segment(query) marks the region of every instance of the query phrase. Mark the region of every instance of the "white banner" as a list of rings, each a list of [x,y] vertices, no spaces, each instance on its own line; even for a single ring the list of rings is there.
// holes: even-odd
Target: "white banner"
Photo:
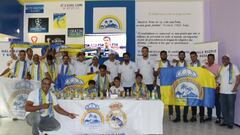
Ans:
[[[163,134],[163,115],[164,107],[163,103],[159,100],[145,101],[147,100],[80,100],[82,101],[76,100],[59,100],[59,104],[68,111],[76,113],[79,115],[76,119],[70,119],[67,117],[57,114],[56,116],[57,120],[61,123],[61,129],[48,134],[61,135],[66,135],[89,134],[108,134],[115,135],[152,134]]]
[[[25,80],[13,79],[0,77],[0,114],[6,116],[13,117],[21,119],[24,119],[25,117],[25,102],[27,98],[29,93],[33,90],[39,89],[40,87],[40,82],[37,82]]]
[[[84,32],[84,1],[78,0],[80,1],[52,2],[24,3],[24,42],[38,43],[51,42],[49,43],[76,44],[84,44],[84,36],[83,38]]]
[[[169,46],[169,48],[180,48],[185,45],[191,45],[198,42],[203,42],[204,38],[204,4],[203,0],[191,0],[185,1],[187,0],[160,1],[154,0],[150,1],[146,0],[140,0],[136,2],[136,49],[135,56],[136,54],[136,59],[141,56],[141,47],[145,46],[149,47],[150,57],[155,59],[159,59],[160,51],[163,50],[164,46]]]

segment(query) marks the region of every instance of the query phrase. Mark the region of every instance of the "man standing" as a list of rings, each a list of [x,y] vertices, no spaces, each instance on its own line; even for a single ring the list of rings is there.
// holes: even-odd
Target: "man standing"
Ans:
[[[191,51],[193,52],[190,52],[190,57],[191,61],[190,66],[193,67],[201,67],[201,63],[198,59],[198,56],[196,52],[195,51]],[[191,107],[192,109],[192,117],[190,121],[192,122],[196,122],[197,120],[196,116],[197,114],[197,106],[193,106]],[[199,107],[200,111],[200,114],[199,112],[200,118],[200,123],[204,122],[204,108],[205,107],[201,106]]]
[[[111,77],[112,78],[114,78],[118,76],[118,67],[120,62],[119,61],[115,59],[115,54],[114,53],[110,53],[109,55],[109,59],[104,62],[103,64],[107,66],[107,70]]]
[[[150,92],[151,93],[154,88],[153,81],[154,83],[154,70],[155,62],[149,58],[149,48],[145,46],[142,49],[142,58],[138,59],[137,61],[137,65],[138,73],[142,74],[143,78],[143,83],[146,84],[147,88]]]
[[[208,54],[207,59],[207,63],[202,67],[204,67],[210,71],[210,72],[216,76],[217,79],[217,75],[220,67],[219,65],[214,63],[215,62],[215,58],[214,54]],[[220,123],[221,119],[221,113],[219,99],[219,91],[216,90],[215,93],[215,100],[216,114],[217,118],[216,123]],[[205,119],[205,121],[211,121],[212,119],[212,108],[207,108],[208,118]]]
[[[229,55],[224,55],[222,58],[222,65],[219,70],[219,76],[218,81],[219,79],[220,95],[220,101],[221,109],[223,116],[223,121],[221,125],[222,126],[228,126],[228,128],[232,129],[234,124],[234,114],[235,104],[236,94],[240,81],[239,74],[240,74],[238,69],[237,66],[231,63]]]
[[[131,93],[131,88],[135,81],[135,77],[137,72],[136,66],[134,62],[130,61],[130,54],[127,52],[123,54],[123,60],[124,60],[122,64],[120,65],[119,66],[119,71],[118,69],[119,74],[118,74],[121,79],[121,83],[124,88],[125,92],[125,96],[132,96],[130,95]]]
[[[41,83],[41,87],[39,90],[35,90],[30,93],[27,100],[25,105],[25,109],[27,113],[26,117],[26,121],[31,127],[32,125],[32,134],[35,135],[39,135],[39,130],[42,131],[50,131],[57,130],[60,128],[60,124],[54,117],[54,110],[60,114],[67,116],[72,119],[76,118],[76,114],[72,113],[70,113],[61,108],[58,103],[55,95],[49,91],[49,89],[51,85],[51,79],[47,78],[44,78]]]
[[[155,71],[154,75],[155,75],[154,85],[158,85],[156,86],[157,88],[158,95],[160,98],[160,82],[159,75],[161,68],[166,68],[171,67],[170,61],[167,58],[167,52],[164,50],[160,52],[160,59],[158,63],[157,62],[154,68],[154,73]],[[173,120],[173,106],[171,105],[168,106],[169,114],[169,119],[172,120]],[[162,79],[164,79],[163,77]]]
[[[80,76],[87,75],[88,65],[90,65],[86,62],[85,57],[85,52],[79,52],[77,55],[77,59],[79,59],[75,62],[74,62],[73,66],[74,64],[75,74],[76,76]]]
[[[69,76],[74,74],[75,72],[74,71],[74,67],[71,65],[69,61],[70,61],[70,57],[68,55],[64,55],[62,58],[63,62],[61,65],[58,65],[58,74],[65,76],[68,75]]]
[[[180,60],[176,61],[176,67],[186,67],[188,66],[186,61],[185,59],[186,55],[185,57],[185,52],[183,51],[179,51],[178,55],[179,59]],[[181,115],[181,112],[180,107],[181,106],[177,105],[175,106],[176,116],[176,117],[173,122],[180,122],[181,118],[180,119]],[[188,122],[187,116],[188,114],[188,106],[184,106],[183,116],[183,120],[184,122]]]

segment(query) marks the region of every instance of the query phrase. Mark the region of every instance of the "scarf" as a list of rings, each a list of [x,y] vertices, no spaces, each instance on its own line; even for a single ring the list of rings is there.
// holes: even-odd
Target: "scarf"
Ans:
[[[54,64],[49,65],[47,62],[46,65],[48,72],[49,73],[51,78],[52,78],[53,81],[57,80],[56,79],[57,74],[56,69]]]
[[[98,79],[97,80],[98,86],[98,90],[102,91],[106,91],[104,90],[109,89],[109,80],[106,74],[106,77],[105,75],[104,82],[101,76],[100,75],[99,73],[98,75]]]
[[[47,103],[47,97],[45,97],[48,95],[48,104],[51,104],[47,110],[44,110],[40,113],[44,113],[48,114],[49,117],[55,116],[54,115],[53,107],[54,109],[53,101],[50,91],[48,91],[47,95],[45,95],[42,89],[39,89],[39,103],[40,105],[45,104]]]
[[[18,59],[15,63],[14,70],[14,76],[17,77],[19,76],[20,65],[20,61]],[[20,78],[24,79],[25,75],[26,77],[27,71],[27,63],[25,59],[24,61],[24,65],[22,75],[22,77]]]
[[[233,79],[234,76],[234,72],[233,65],[231,62],[229,65],[228,71],[229,69],[228,73],[229,71],[229,82],[227,83],[232,84],[233,82],[234,77]],[[225,66],[223,65],[221,65],[221,66],[218,73],[220,76],[220,82],[222,82],[222,77],[220,73],[221,72],[223,67]]]
[[[42,70],[43,72],[42,68],[42,64],[40,63],[36,64],[38,65],[37,68],[37,81],[39,81],[43,79],[43,75],[44,77]],[[35,72],[34,73],[35,64],[33,64],[35,63],[31,64],[31,76],[32,80],[34,80]]]

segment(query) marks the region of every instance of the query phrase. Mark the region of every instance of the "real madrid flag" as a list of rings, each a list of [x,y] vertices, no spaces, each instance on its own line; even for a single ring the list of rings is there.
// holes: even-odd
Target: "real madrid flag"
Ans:
[[[214,107],[215,95],[215,91],[216,85],[215,80],[215,76],[210,72],[206,69],[198,67],[192,67],[188,68],[182,67],[176,67],[172,68],[161,68],[160,73],[160,88],[161,98],[164,103],[168,105],[174,105],[195,106],[199,106]]]

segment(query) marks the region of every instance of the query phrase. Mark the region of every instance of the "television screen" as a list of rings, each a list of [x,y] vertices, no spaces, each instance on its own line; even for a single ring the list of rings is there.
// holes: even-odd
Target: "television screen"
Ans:
[[[109,56],[109,54],[113,53],[117,56],[119,57],[123,57],[123,53],[127,52],[126,51],[126,34],[86,34],[85,37],[85,48],[88,49],[94,49],[97,51],[93,51],[95,54],[94,53],[90,54],[87,55],[96,55],[96,52],[99,54],[104,58]]]

